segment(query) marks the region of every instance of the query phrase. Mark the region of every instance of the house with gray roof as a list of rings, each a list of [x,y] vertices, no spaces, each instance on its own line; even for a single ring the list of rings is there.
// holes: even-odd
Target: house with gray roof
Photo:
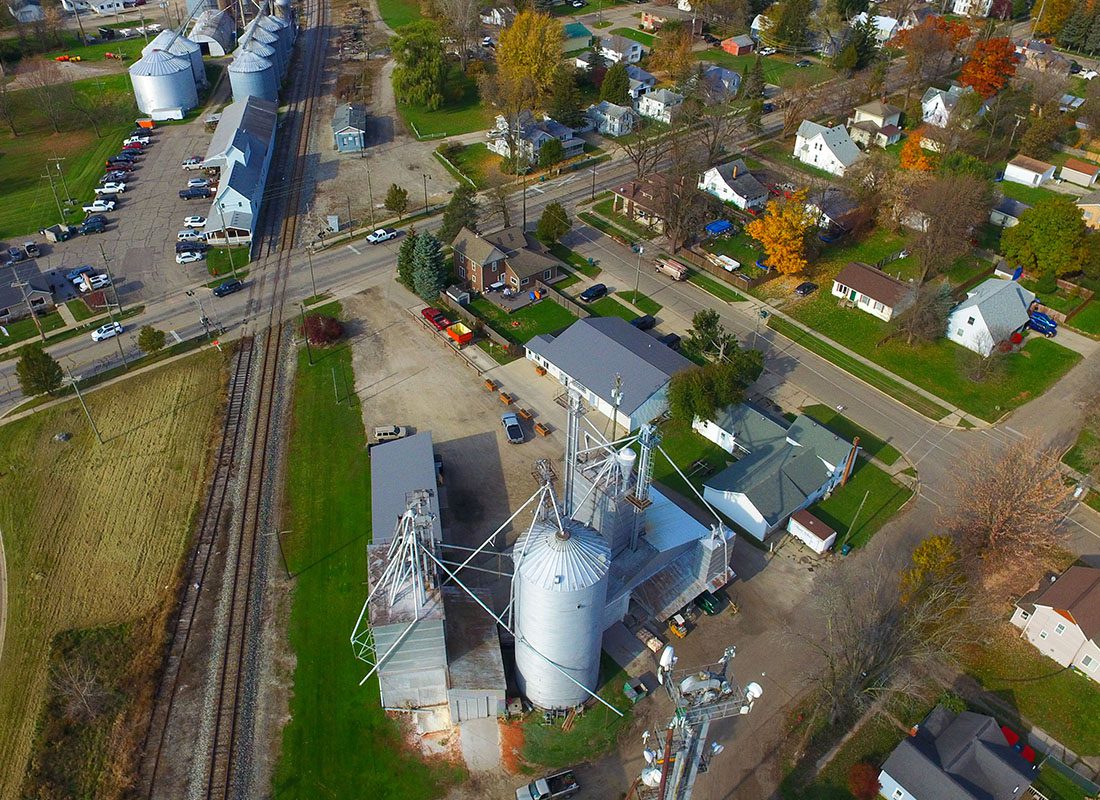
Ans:
[[[40,3],[38,0],[14,0],[8,3],[8,9],[14,19],[21,25],[28,25],[45,20],[45,15]]]
[[[556,138],[562,145],[563,158],[567,158],[582,154],[585,141],[576,137],[574,129],[546,116],[541,120],[537,119],[531,110],[523,110],[512,120],[503,115],[497,115],[493,128],[487,132],[487,149],[505,158],[510,158],[514,139],[519,153],[528,164],[538,163],[539,154],[543,146]]]
[[[579,320],[555,336],[543,335],[534,337],[526,344],[526,358],[547,371],[547,375],[563,384],[578,386],[586,402],[602,414],[628,430],[633,430],[667,411],[668,384],[673,375],[694,367],[688,359],[619,317],[592,317]],[[617,378],[621,381],[621,397],[617,406],[613,397]]]
[[[639,115],[660,121],[666,124],[671,124],[678,114],[684,101],[684,96],[667,89],[662,88],[643,95],[637,104],[637,110]]]
[[[791,515],[819,500],[839,484],[852,451],[852,445],[807,416],[801,414],[789,426],[747,403],[723,410],[714,420],[695,420],[694,430],[739,458],[736,462],[705,481],[703,493],[707,502],[760,541],[784,526]]]
[[[601,38],[599,45],[601,55],[610,65],[623,61],[628,64],[637,64],[647,51],[640,43],[617,34]]]
[[[702,81],[702,88],[707,100],[711,102],[724,102],[734,98],[740,89],[741,75],[734,70],[716,65],[705,66],[701,64],[698,71],[687,79],[685,85],[688,90],[694,89],[698,83]]]
[[[25,260],[0,270],[0,325],[30,316],[27,304],[37,313],[43,313],[53,308],[54,302],[49,284],[43,276],[34,260]],[[24,300],[24,290],[27,296]]]
[[[1023,329],[1029,320],[1030,310],[1036,298],[1034,294],[1015,281],[991,278],[968,291],[966,298],[949,314],[947,326],[947,338],[983,356],[988,356],[998,344],[1008,339],[1012,333]]]
[[[831,128],[818,124],[810,120],[804,120],[799,127],[796,136],[794,155],[799,161],[827,172],[838,177],[843,177],[845,171],[864,156],[851,138],[842,124]]]
[[[1084,566],[1072,566],[1062,574],[1046,576],[1038,587],[1018,600],[1011,620],[1021,631],[1021,636],[1044,654],[1062,666],[1075,668],[1094,681],[1100,682],[1100,569]]]
[[[642,97],[651,92],[656,84],[656,77],[638,65],[630,64],[626,67],[629,83],[628,93],[633,101],[638,102]]]
[[[994,718],[968,711],[956,713],[937,705],[914,732],[898,745],[884,763],[879,776],[880,794],[892,800],[1018,800],[1024,796],[1035,777],[1034,766],[1010,745],[1005,734]]]
[[[750,170],[741,158],[713,167],[704,172],[699,181],[698,188],[712,195],[722,201],[730,203],[740,209],[759,208],[766,204],[768,192],[761,182],[751,174]]]
[[[631,108],[615,104],[605,100],[588,108],[586,112],[586,117],[599,134],[615,137],[627,135],[632,132],[635,119],[635,113]]]
[[[990,211],[990,222],[1001,227],[1011,227],[1018,224],[1020,216],[1032,206],[1009,197],[1002,197]]]
[[[339,105],[335,110],[331,124],[333,134],[334,148],[341,153],[360,152],[366,148],[367,114],[366,105],[349,103]]]

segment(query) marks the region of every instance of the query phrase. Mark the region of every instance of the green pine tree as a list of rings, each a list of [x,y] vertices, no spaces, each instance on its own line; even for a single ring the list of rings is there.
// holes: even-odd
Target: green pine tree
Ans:
[[[746,99],[754,100],[761,97],[763,93],[765,85],[765,78],[762,58],[758,53],[746,75],[742,85],[742,97]]]
[[[626,69],[626,65],[623,61],[619,61],[607,70],[600,91],[599,98],[618,105],[629,105],[629,76]]]
[[[551,117],[562,124],[572,127],[576,127],[580,125],[583,119],[583,115],[581,94],[577,84],[576,70],[566,64],[561,64],[555,74],[548,111]]]
[[[571,222],[565,209],[560,202],[552,202],[545,208],[538,222],[536,230],[536,237],[542,242],[548,245],[556,243],[571,229]]]
[[[758,98],[752,101],[747,109],[745,118],[747,129],[753,133],[760,133],[763,129],[762,119],[763,113],[763,101]]]
[[[21,388],[28,397],[44,393],[53,394],[62,384],[62,370],[60,364],[38,343],[26,345],[19,349],[20,358],[16,365],[16,375]]]
[[[446,285],[448,273],[442,252],[440,241],[429,232],[423,232],[417,238],[413,254],[413,285],[415,293],[427,302],[435,302]]]
[[[414,252],[418,237],[415,229],[410,229],[399,249],[397,260],[397,280],[408,289],[414,289]]]
[[[1057,41],[1061,46],[1076,50],[1082,50],[1086,46],[1093,20],[1093,15],[1083,3],[1078,2],[1057,35]]]
[[[462,183],[455,189],[449,202],[444,211],[442,223],[439,233],[440,240],[450,244],[464,227],[474,232],[478,231],[478,209],[474,191],[467,183]]]

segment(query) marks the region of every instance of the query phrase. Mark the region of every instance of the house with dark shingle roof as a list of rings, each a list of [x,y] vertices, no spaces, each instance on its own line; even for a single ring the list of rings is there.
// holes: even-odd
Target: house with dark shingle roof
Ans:
[[[53,308],[54,302],[49,284],[43,276],[34,260],[24,260],[4,269],[0,279],[0,324],[12,322],[30,315],[27,304],[37,313],[43,313]],[[24,290],[27,296],[24,300]]]
[[[899,141],[901,137],[900,119],[901,110],[879,100],[875,100],[853,108],[853,114],[847,121],[850,137],[857,143],[869,148],[873,145],[884,148]]]
[[[699,181],[698,188],[741,209],[757,208],[765,206],[768,196],[768,190],[752,174],[743,160],[737,159],[714,167],[704,172]]]
[[[912,291],[908,284],[872,266],[859,262],[851,262],[842,268],[833,282],[832,294],[847,301],[861,310],[888,322],[893,316],[908,307],[912,301]]]
[[[1009,197],[1002,197],[990,211],[990,222],[1001,227],[1012,227],[1019,223],[1020,216],[1032,206]]]
[[[693,429],[740,459],[704,482],[705,500],[757,539],[763,541],[768,534],[783,527],[792,514],[811,505],[839,484],[853,446],[805,415],[800,415],[788,426],[746,403],[722,410],[713,420],[694,420]]]
[[[1018,800],[1024,796],[1035,777],[1033,765],[1012,747],[996,720],[991,717],[967,711],[954,713],[938,705],[916,729],[915,733],[902,741],[886,760],[879,775],[880,794],[891,800]]]
[[[542,245],[519,226],[513,226],[496,232],[487,234],[476,233],[464,227],[460,232],[452,245],[455,271],[460,280],[477,292],[483,292],[495,284],[503,284],[517,293],[526,291],[536,279],[550,283],[560,276],[562,263],[549,254]]]
[[[1082,566],[1072,566],[1060,576],[1050,575],[1036,589],[1019,598],[1011,622],[1022,630],[1022,636],[1045,655],[1064,667],[1074,667],[1095,681],[1100,682],[1100,569]]]

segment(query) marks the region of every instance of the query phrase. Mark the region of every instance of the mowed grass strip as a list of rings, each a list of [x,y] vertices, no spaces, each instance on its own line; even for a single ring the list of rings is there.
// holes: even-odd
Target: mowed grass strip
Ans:
[[[206,486],[208,450],[221,415],[224,355],[212,350],[86,396],[88,406],[107,443],[98,446],[75,400],[0,427],[0,449],[6,460],[0,479],[0,529],[4,538],[9,579],[6,640],[0,665],[0,798],[16,797],[24,774],[47,681],[47,662],[51,639],[60,631],[146,620],[161,622],[174,598],[172,590]],[[73,435],[67,443],[52,438],[63,431]],[[104,757],[98,749],[88,759]]]
[[[885,472],[861,457],[857,459],[852,475],[846,485],[837,488],[829,498],[812,506],[810,511],[837,532],[836,547],[846,543],[856,547],[864,546],[877,531],[884,524],[909,500],[913,492],[895,481]]]
[[[620,292],[616,293],[616,296],[620,297],[627,302],[632,304],[639,309],[645,314],[654,315],[661,311],[662,305],[643,293],[632,291]]]
[[[447,762],[427,763],[405,749],[400,724],[382,712],[377,678],[358,686],[370,667],[355,658],[348,640],[366,595],[366,547],[371,539],[370,466],[360,405],[356,394],[338,404],[333,392],[333,370],[346,376],[348,386],[354,383],[350,349],[344,346],[314,352],[316,366],[310,367],[305,352],[299,353],[287,461],[287,532],[283,540],[287,563],[295,577],[288,635],[296,657],[289,722],[284,729],[280,758],[275,768],[274,795],[285,800],[314,800],[321,797],[426,800],[444,795],[446,786],[462,774]]]
[[[687,281],[721,300],[728,302],[744,302],[747,298],[726,284],[715,279],[709,275],[694,270],[688,273]]]
[[[851,443],[858,436],[860,440],[859,445],[867,455],[874,457],[888,465],[893,465],[902,456],[898,450],[857,424],[842,415],[833,408],[824,405],[817,404],[801,408],[802,412],[831,430]]]

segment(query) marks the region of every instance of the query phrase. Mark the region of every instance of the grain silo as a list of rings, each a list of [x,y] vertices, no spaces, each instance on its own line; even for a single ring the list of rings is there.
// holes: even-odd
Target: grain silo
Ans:
[[[598,679],[603,628],[602,619],[607,594],[611,556],[607,543],[592,529],[569,519],[560,527],[546,520],[539,520],[515,544],[516,564],[514,587],[517,681],[520,690],[534,706],[546,709],[568,708],[585,702],[590,696],[582,687],[595,691]]]
[[[246,27],[244,34],[237,40],[242,47],[247,46],[250,42],[255,41],[265,44],[276,50],[276,56],[273,61],[279,81],[284,76],[287,63],[283,53],[279,51],[279,37],[273,33],[258,25],[256,19]]]
[[[138,108],[144,113],[156,119],[181,119],[186,112],[196,107],[198,103],[197,91],[190,60],[163,50],[153,50],[129,67],[129,71]]]
[[[291,52],[292,42],[289,36],[289,29],[287,23],[283,20],[264,14],[256,18],[255,25],[270,33],[276,37],[276,41],[273,45],[280,53],[284,64],[289,64]]]
[[[258,41],[254,39],[250,39],[242,45],[240,49],[249,51],[274,64],[277,62],[277,56],[276,49],[272,46]]]
[[[144,57],[154,50],[162,50],[188,59],[191,66],[193,77],[196,84],[204,87],[207,83],[200,45],[183,35],[171,30],[163,30],[141,50]]]
[[[273,102],[277,102],[278,82],[274,65],[268,60],[248,50],[239,48],[235,53],[234,59],[228,68],[234,101],[242,101],[249,96],[255,96]]]

